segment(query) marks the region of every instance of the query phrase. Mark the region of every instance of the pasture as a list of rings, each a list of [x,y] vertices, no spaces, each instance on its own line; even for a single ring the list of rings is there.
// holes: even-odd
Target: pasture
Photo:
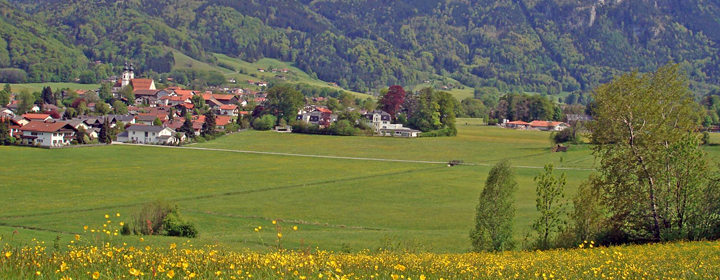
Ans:
[[[390,246],[421,251],[461,253],[469,250],[468,233],[472,226],[478,198],[491,165],[506,157],[515,165],[520,186],[517,195],[516,238],[520,241],[535,217],[535,177],[546,163],[555,163],[557,176],[563,171],[568,175],[567,198],[572,197],[577,187],[591,172],[594,160],[587,145],[573,147],[566,153],[551,153],[548,132],[518,131],[476,125],[472,120],[458,119],[459,137],[404,139],[373,137],[344,137],[245,131],[185,148],[116,145],[105,147],[53,150],[0,146],[0,156],[5,162],[0,168],[0,235],[5,240],[11,237],[20,242],[30,242],[33,237],[50,245],[57,236],[66,244],[86,226],[102,225],[105,214],[122,213],[112,221],[131,222],[131,217],[146,202],[161,199],[178,205],[183,216],[197,225],[201,235],[192,243],[217,245],[230,249],[262,249],[275,238],[275,230],[255,232],[256,227],[274,228],[270,221],[279,220],[286,228],[296,225],[301,229],[285,238],[286,249],[304,246],[336,251],[343,250],[356,251]],[[178,242],[179,238],[147,237],[145,243],[161,245]],[[462,160],[473,165],[449,167],[442,163],[453,159]],[[117,237],[128,244],[136,244],[138,237]],[[718,147],[709,147],[710,154],[718,154]]]

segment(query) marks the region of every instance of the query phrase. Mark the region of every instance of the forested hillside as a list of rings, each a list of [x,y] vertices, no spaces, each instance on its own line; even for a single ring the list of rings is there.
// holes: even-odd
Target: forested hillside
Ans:
[[[62,1],[40,0],[11,0],[18,10],[3,7],[2,21],[19,20],[30,24],[11,24],[18,32],[1,29],[6,42],[11,34],[44,31],[39,41],[70,53],[80,50],[89,61],[118,64],[130,58],[144,71],[167,72],[173,57],[166,57],[162,46],[171,47],[199,60],[214,63],[211,52],[222,53],[251,61],[266,57],[294,62],[302,70],[356,91],[367,91],[394,84],[409,85],[448,76],[469,87],[491,86],[503,91],[524,91],[554,94],[590,89],[622,72],[633,70],[650,71],[668,62],[677,62],[691,75],[693,89],[702,95],[719,83],[720,3],[707,0],[579,0],[447,0],[314,0],[289,1],[285,0],[78,0]],[[9,63],[0,49],[0,67],[23,69],[35,82],[59,75],[36,75],[28,64]],[[25,53],[9,54],[11,61],[21,60]],[[65,60],[42,60],[66,65]],[[25,41],[27,46],[38,46]]]

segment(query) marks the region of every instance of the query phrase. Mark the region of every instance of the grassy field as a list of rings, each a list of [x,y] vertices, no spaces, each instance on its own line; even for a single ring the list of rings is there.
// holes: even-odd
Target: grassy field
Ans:
[[[550,153],[549,133],[511,130],[477,125],[477,120],[459,119],[459,137],[400,139],[376,137],[341,137],[246,131],[182,149],[156,147],[122,146],[53,150],[0,146],[0,156],[12,163],[0,166],[0,236],[30,243],[33,237],[50,244],[58,235],[64,243],[82,232],[83,226],[105,223],[104,214],[122,213],[122,217],[114,220],[128,222],[144,202],[162,199],[178,205],[183,216],[198,225],[200,236],[192,241],[198,245],[213,244],[235,250],[265,248],[263,241],[274,240],[274,232],[253,232],[256,227],[273,228],[271,220],[278,220],[287,227],[295,225],[301,228],[285,241],[287,248],[299,248],[301,244],[328,250],[349,250],[376,249],[389,244],[418,251],[462,253],[469,249],[468,233],[473,223],[474,210],[491,164],[508,157],[516,167],[520,188],[517,194],[516,236],[519,241],[537,215],[534,208],[534,179],[545,163],[554,163],[559,171],[568,174],[567,196],[571,197],[580,183],[592,172],[593,158],[587,145],[571,147],[567,153]],[[145,243],[165,246],[182,240],[168,237],[147,237]],[[448,167],[442,163],[454,158],[474,165]],[[118,237],[123,242],[137,245],[137,237]],[[714,146],[707,149],[712,156],[720,154],[720,147]],[[238,151],[287,153],[291,155],[247,153]],[[310,157],[301,155],[335,156],[344,158]]]
[[[257,88],[246,84],[247,80],[252,80],[257,81],[270,79],[278,75],[282,75],[290,77],[296,77],[298,80],[290,80],[289,83],[305,83],[313,86],[337,89],[342,88],[330,86],[327,82],[318,79],[314,79],[291,63],[268,58],[264,58],[253,63],[245,61],[222,54],[212,54],[217,58],[219,62],[232,66],[234,70],[221,67],[196,60],[175,50],[169,50],[173,52],[176,61],[174,69],[193,69],[209,71],[218,71],[224,74],[228,78],[232,78],[236,79],[238,84],[250,88]],[[280,69],[287,68],[292,72],[288,74],[283,73],[259,72],[260,68],[267,69],[271,68]],[[370,96],[366,94],[343,89],[348,92],[362,98],[366,98]],[[241,69],[243,73],[238,73]]]
[[[25,84],[10,84],[12,91],[17,93],[25,89],[31,92],[40,92],[45,87],[49,86],[54,90],[64,88],[69,88],[75,90],[79,89],[86,90],[94,90],[100,88],[100,84],[90,84],[68,83],[29,83]]]

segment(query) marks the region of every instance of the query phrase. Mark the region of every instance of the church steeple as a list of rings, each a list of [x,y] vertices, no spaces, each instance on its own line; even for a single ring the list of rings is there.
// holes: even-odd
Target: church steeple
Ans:
[[[123,69],[122,79],[121,84],[122,87],[124,87],[130,84],[131,80],[134,79],[134,76],[132,64],[131,63],[129,68],[128,65],[127,61],[125,61],[125,65]]]

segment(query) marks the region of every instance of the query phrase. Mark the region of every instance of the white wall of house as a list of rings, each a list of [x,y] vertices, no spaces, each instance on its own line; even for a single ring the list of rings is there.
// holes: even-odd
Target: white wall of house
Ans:
[[[128,136],[129,140],[137,143],[158,144],[163,144],[163,141],[161,141],[157,138],[164,136],[166,137],[171,136],[175,133],[171,128],[166,128],[159,132],[132,131],[128,131]]]
[[[71,143],[65,140],[65,136],[72,136],[72,133],[67,133],[37,132],[24,132],[29,134],[32,136],[38,137],[30,143],[25,143],[28,144],[50,147],[53,146],[61,146],[68,145]]]

